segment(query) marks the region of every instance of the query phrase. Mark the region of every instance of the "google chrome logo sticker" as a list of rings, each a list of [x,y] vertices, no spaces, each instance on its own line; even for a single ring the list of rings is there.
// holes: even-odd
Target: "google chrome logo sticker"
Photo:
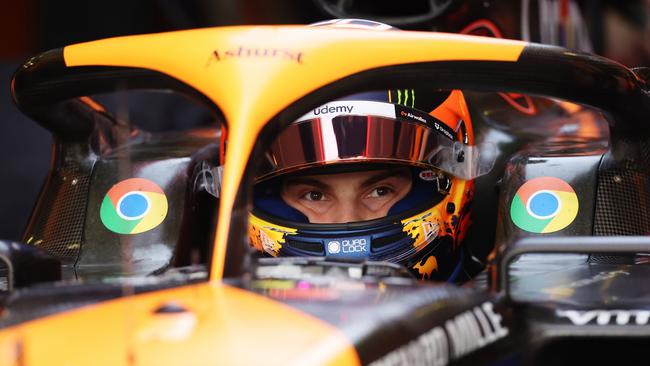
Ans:
[[[577,196],[575,192],[569,184],[560,179],[552,177],[538,177],[525,182],[517,191],[511,204],[510,213],[514,224],[525,231],[536,233],[549,233],[558,231],[570,225],[577,215],[579,207]]]
[[[138,234],[152,229],[159,225],[165,218],[168,210],[168,205],[166,197],[162,189],[152,181],[140,178],[130,178],[122,181],[111,187],[103,199],[100,211],[100,216],[105,227],[114,232],[121,234]]]

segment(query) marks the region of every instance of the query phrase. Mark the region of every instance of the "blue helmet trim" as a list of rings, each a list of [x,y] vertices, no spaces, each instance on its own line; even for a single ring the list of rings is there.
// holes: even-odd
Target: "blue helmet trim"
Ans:
[[[437,180],[426,181],[418,177],[421,171],[428,169],[412,168],[411,171],[413,184],[411,189],[408,194],[390,208],[387,214],[388,216],[404,212],[420,205],[425,202],[432,202],[432,205],[440,201],[441,195],[438,191]]]
[[[309,223],[308,218],[300,211],[290,206],[281,198],[280,191],[280,181],[276,179],[259,183],[255,185],[254,192],[254,205],[255,209],[284,220],[301,223]]]

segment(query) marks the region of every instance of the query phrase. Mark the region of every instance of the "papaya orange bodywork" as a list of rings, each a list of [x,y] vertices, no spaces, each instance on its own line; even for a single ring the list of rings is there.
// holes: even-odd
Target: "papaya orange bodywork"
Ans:
[[[360,364],[356,352],[345,336],[333,327],[291,308],[258,295],[229,286],[206,283],[123,298],[32,322],[0,332],[0,365],[217,365],[294,364],[351,365]],[[155,314],[162,305],[174,305],[188,310],[179,314]],[[72,347],[76,352],[69,352]]]

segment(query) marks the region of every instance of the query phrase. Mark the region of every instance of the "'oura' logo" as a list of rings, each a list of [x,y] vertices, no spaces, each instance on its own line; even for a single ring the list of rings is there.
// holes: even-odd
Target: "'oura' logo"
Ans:
[[[249,48],[240,46],[236,48],[225,50],[214,50],[211,55],[208,62],[208,66],[215,61],[221,61],[230,58],[267,58],[282,59],[295,62],[299,64],[302,64],[303,53],[301,52],[285,49],[275,48]]]

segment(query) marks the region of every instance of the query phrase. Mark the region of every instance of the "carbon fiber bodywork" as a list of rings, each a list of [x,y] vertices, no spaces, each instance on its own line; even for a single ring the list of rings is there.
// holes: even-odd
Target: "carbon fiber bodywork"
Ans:
[[[77,261],[81,246],[85,215],[90,179],[90,169],[82,166],[76,162],[72,162],[54,170],[49,179],[47,188],[42,194],[39,205],[52,214],[42,214],[38,211],[34,214],[35,220],[31,222],[25,233],[24,242],[38,246],[47,252],[59,258],[66,264],[73,264]]]
[[[598,179],[598,189],[596,203],[596,214],[594,220],[594,235],[647,235],[650,231],[650,217],[647,209],[650,205],[650,154],[649,150],[650,142],[647,138],[637,138],[627,137],[620,142],[624,147],[618,156],[608,154],[600,169]]]

